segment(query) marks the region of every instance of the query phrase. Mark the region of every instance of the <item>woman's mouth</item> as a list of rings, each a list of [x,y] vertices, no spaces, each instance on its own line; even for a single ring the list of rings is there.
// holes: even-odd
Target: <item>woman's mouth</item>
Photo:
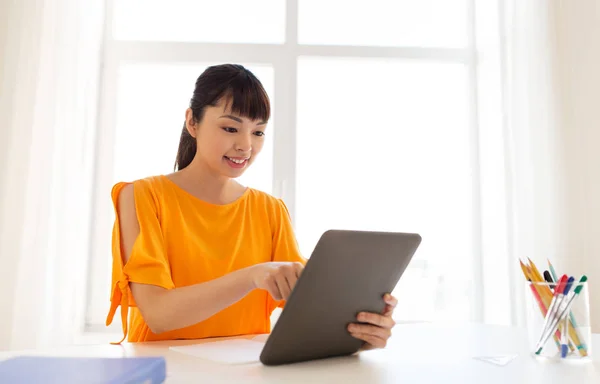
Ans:
[[[249,159],[250,158],[233,158],[225,156],[224,156],[229,166],[236,169],[243,168],[245,167]]]

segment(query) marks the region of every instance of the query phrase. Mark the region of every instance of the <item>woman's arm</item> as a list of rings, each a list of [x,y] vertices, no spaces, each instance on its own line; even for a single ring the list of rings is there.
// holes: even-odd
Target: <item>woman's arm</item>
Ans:
[[[130,282],[130,287],[135,301],[146,323],[153,333],[160,333],[193,325],[208,318],[233,304],[241,299],[254,289],[265,289],[277,300],[286,299],[295,284],[302,269],[302,264],[298,263],[275,262],[256,265],[233,272],[219,278],[203,283],[169,290],[158,286]],[[118,211],[120,222],[121,244],[125,264],[128,260],[132,251],[134,243],[140,231],[136,213],[133,185],[131,184],[123,188],[118,198]]]

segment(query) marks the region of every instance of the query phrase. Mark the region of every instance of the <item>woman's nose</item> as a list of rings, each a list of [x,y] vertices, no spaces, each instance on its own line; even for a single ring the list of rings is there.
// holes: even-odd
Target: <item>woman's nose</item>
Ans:
[[[240,135],[240,136],[236,142],[236,150],[240,151],[241,152],[248,152],[251,150],[252,146],[251,138],[249,136],[245,135]]]

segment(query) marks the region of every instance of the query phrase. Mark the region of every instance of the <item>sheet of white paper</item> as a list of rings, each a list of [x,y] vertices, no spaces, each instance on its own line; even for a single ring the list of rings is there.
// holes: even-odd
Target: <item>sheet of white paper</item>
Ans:
[[[171,350],[216,362],[230,364],[234,364],[257,363],[264,344],[263,342],[244,339],[230,339],[226,340],[191,345],[170,347]]]
[[[506,355],[504,356],[484,356],[474,357],[474,360],[475,359],[490,363],[495,365],[504,366],[508,364],[518,356],[516,355]]]
[[[267,340],[270,334],[261,334],[252,338],[252,340],[265,343]]]

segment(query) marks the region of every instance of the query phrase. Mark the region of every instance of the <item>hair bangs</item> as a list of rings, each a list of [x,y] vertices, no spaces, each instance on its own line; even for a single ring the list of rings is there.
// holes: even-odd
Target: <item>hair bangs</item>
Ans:
[[[231,113],[245,117],[253,121],[268,121],[270,117],[270,101],[268,96],[262,85],[255,76],[245,71],[238,74],[230,83],[224,93],[223,98],[225,98],[225,108],[231,107]]]

